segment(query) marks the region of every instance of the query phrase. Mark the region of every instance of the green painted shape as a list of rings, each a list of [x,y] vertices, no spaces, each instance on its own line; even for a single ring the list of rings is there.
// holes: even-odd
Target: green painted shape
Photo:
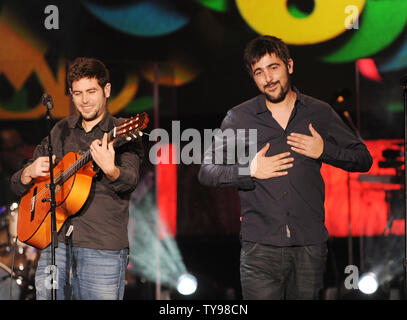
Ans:
[[[322,61],[333,63],[351,62],[361,58],[369,57],[385,48],[393,42],[400,34],[403,30],[407,22],[407,0],[367,0],[364,10],[359,21],[359,29],[352,29],[348,31],[354,33],[350,40],[332,54],[321,57]]]
[[[212,10],[218,11],[221,12],[226,12],[228,9],[228,0],[197,0],[200,4]]]
[[[293,17],[301,19],[301,18],[305,18],[309,16],[310,14],[304,12],[297,8],[298,7],[294,5],[290,5],[287,7],[289,12]]]
[[[393,102],[395,103],[391,103],[387,106],[387,110],[391,112],[397,112],[404,111],[404,107],[402,103],[398,102]]]
[[[25,112],[30,110],[30,108],[27,108],[28,94],[26,89],[23,89],[16,91],[11,99],[7,101],[1,102],[0,103],[2,109],[14,112]]]

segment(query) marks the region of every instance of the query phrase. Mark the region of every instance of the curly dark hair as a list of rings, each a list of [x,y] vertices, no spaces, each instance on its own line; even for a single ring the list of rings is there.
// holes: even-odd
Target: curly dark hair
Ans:
[[[72,90],[72,83],[77,80],[84,78],[96,78],[99,84],[103,89],[110,80],[109,72],[104,64],[99,60],[94,58],[78,57],[69,65],[67,77],[68,88]]]
[[[252,65],[259,61],[264,55],[273,53],[282,60],[287,67],[290,57],[290,53],[288,48],[286,44],[280,39],[276,37],[267,35],[263,35],[256,38],[250,41],[247,45],[244,51],[244,60],[245,66],[248,71],[250,75],[253,75],[252,69]]]

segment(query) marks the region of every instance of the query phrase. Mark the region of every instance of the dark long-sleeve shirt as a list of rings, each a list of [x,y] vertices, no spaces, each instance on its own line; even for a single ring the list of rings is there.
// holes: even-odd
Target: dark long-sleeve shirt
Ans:
[[[330,105],[312,97],[302,94],[294,88],[297,94],[295,105],[285,130],[280,126],[266,106],[265,97],[261,94],[229,110],[221,125],[221,130],[231,129],[235,132],[239,129],[257,129],[257,151],[264,147],[267,142],[271,144],[265,156],[271,156],[288,151],[294,159],[293,167],[289,168],[287,175],[263,180],[250,177],[249,172],[242,174],[241,167],[249,167],[249,163],[219,164],[212,160],[220,157],[215,154],[215,148],[209,148],[205,151],[204,159],[199,172],[199,181],[205,186],[237,186],[241,202],[241,235],[243,240],[279,246],[305,245],[316,244],[326,241],[329,235],[325,225],[325,212],[324,208],[325,190],[324,182],[320,172],[322,162],[350,171],[367,172],[372,164],[372,158],[364,143],[346,126]],[[324,140],[323,154],[316,160],[292,151],[286,137],[291,133],[311,135],[309,128],[310,122]],[[248,141],[246,137],[246,149],[248,149]]]
[[[125,144],[115,149],[115,162],[121,171],[117,180],[111,181],[100,170],[93,180],[89,196],[84,205],[79,212],[69,218],[59,233],[59,241],[65,241],[65,233],[68,225],[73,225],[72,242],[73,246],[95,249],[112,250],[120,250],[129,246],[127,228],[129,212],[129,201],[130,193],[134,190],[139,179],[139,169],[143,156],[142,146],[140,141]],[[56,164],[60,161],[67,152],[83,153],[88,151],[92,141],[96,139],[102,139],[103,135],[122,122],[108,113],[90,132],[85,132],[81,124],[81,117],[77,115],[68,117],[56,123],[51,132],[51,137],[53,152],[56,156]],[[48,156],[48,138],[44,138],[40,145],[36,147],[33,158],[20,170],[13,175],[11,181],[12,190],[20,197],[31,187],[33,182],[27,185],[22,184],[20,179],[23,169],[37,158],[41,156]]]

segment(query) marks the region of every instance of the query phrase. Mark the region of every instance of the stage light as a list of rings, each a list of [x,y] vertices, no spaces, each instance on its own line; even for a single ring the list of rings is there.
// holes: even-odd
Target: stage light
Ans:
[[[190,295],[194,293],[196,291],[197,287],[197,281],[196,277],[190,274],[187,273],[180,276],[177,282],[177,291],[183,295]]]
[[[130,213],[128,228],[130,247],[130,254],[131,270],[146,280],[164,287],[176,290],[179,280],[182,275],[187,274],[187,270],[180,251],[178,247],[176,239],[172,234],[165,221],[159,218],[157,205],[153,187],[154,178],[152,174],[144,178],[139,184],[138,190],[140,194],[136,192],[132,194],[129,205]]]
[[[360,278],[358,285],[360,291],[365,294],[373,294],[377,290],[379,285],[377,276],[374,272],[369,272],[365,274]]]
[[[14,211],[14,210],[18,209],[18,205],[19,207],[18,203],[15,202],[11,204],[10,207],[10,211]]]
[[[397,259],[388,259],[385,263],[377,265],[361,276],[358,283],[358,287],[361,292],[368,295],[375,293],[380,287],[382,292],[388,292],[390,287],[392,283],[398,285],[392,281],[396,280],[401,275],[404,269],[403,266],[402,257],[398,257]]]

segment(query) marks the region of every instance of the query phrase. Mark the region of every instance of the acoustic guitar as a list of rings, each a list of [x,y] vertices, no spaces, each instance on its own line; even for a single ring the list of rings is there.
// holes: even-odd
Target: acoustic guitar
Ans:
[[[96,173],[93,169],[90,149],[82,155],[78,153],[72,152],[67,153],[57,165],[53,169],[53,174],[55,187],[56,213],[56,228],[58,233],[68,217],[77,213],[85,203],[89,195],[93,178]],[[17,236],[20,241],[39,249],[43,249],[51,243],[51,225],[50,180],[49,176],[35,179],[33,185],[25,195],[21,198],[18,215],[17,226]],[[147,113],[141,113],[125,121],[120,125],[112,129],[108,134],[108,142],[114,141],[116,147],[137,138],[142,135],[142,129],[146,128],[149,120]]]

